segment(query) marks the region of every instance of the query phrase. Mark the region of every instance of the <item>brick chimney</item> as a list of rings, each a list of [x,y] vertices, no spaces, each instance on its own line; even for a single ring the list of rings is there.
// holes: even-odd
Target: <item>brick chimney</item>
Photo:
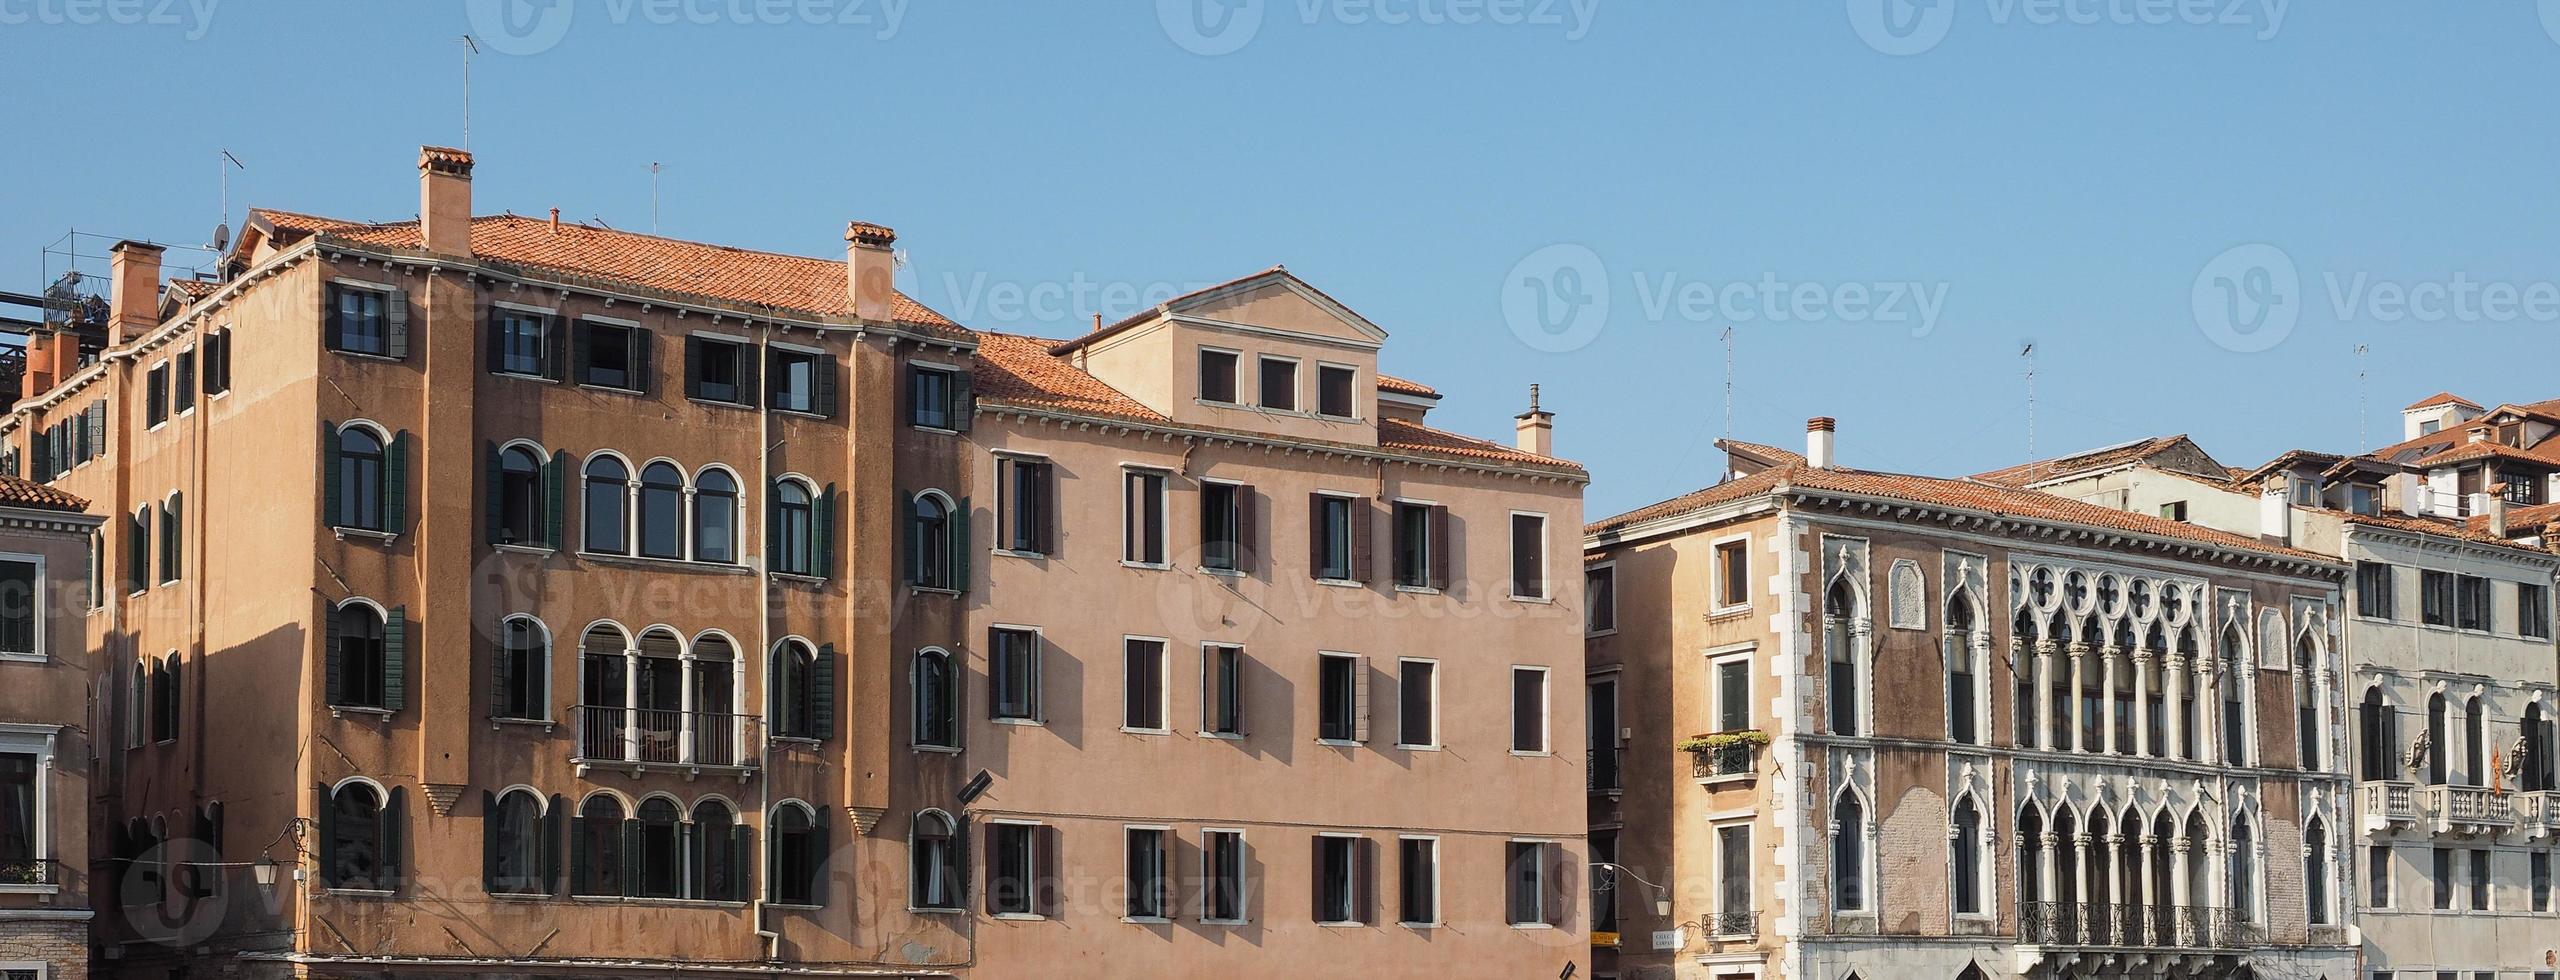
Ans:
[[[887,323],[893,318],[894,231],[885,226],[854,220],[846,229],[848,292],[856,317],[866,322]]]
[[[55,367],[53,349],[58,337],[53,331],[45,329],[30,330],[26,340],[23,390],[19,394],[21,398],[30,397],[49,391],[59,380]]]
[[[433,254],[466,257],[471,254],[470,237],[472,155],[467,151],[445,147],[423,146],[418,163],[421,185],[421,235],[425,250]]]
[[[111,288],[108,345],[119,348],[128,340],[140,335],[158,322],[158,313],[162,246],[123,240],[111,249]]]
[[[1533,383],[1530,390],[1530,405],[1528,411],[1515,417],[1516,446],[1521,451],[1543,456],[1553,456],[1553,414],[1542,410],[1539,385]]]
[[[1808,464],[1815,468],[1829,469],[1835,465],[1835,448],[1836,420],[1830,417],[1814,417],[1807,422],[1807,444],[1806,459]]]
[[[2486,515],[2489,534],[2503,541],[2508,537],[2509,523],[2509,507],[2507,499],[2508,484],[2501,482],[2487,488]]]

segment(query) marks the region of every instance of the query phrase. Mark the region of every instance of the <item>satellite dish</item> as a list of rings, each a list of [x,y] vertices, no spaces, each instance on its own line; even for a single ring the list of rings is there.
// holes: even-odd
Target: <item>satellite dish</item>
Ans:
[[[211,244],[212,250],[218,253],[227,251],[230,244],[230,231],[226,222],[218,223],[213,233]]]

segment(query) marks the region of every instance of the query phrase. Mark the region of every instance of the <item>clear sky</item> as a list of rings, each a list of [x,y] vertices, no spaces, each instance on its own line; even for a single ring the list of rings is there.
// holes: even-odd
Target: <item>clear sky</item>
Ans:
[[[1735,327],[1737,435],[1793,446],[1808,415],[1837,415],[1844,464],[1939,474],[1969,473],[2025,459],[2030,438],[2021,344],[2037,345],[2038,455],[2187,431],[2230,465],[2253,465],[2289,447],[2355,448],[2360,344],[2369,346],[2372,442],[2396,439],[2399,407],[2448,387],[2484,402],[2560,397],[2560,110],[2560,0],[2293,3],[2284,0],[1197,0],[1061,3],[820,0],[592,0],[559,15],[543,2],[253,4],[245,0],[0,0],[0,288],[35,290],[65,230],[194,244],[221,218],[217,148],[235,153],[230,221],[251,204],[386,221],[415,215],[415,147],[462,140],[462,33],[479,34],[470,112],[478,208],[651,227],[650,162],[664,164],[657,227],[667,235],[813,255],[839,255],[848,218],[893,225],[909,260],[901,288],[971,326],[1066,336],[1175,290],[1284,264],[1390,331],[1385,368],[1441,388],[1440,425],[1505,440],[1530,382],[1543,383],[1561,453],[1591,465],[1595,518],[1713,482],[1725,423],[1723,329]]]

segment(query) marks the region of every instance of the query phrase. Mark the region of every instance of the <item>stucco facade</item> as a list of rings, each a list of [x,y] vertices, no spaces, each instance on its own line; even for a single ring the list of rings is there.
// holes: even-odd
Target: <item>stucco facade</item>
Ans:
[[[89,708],[97,679],[81,614],[90,602],[83,576],[89,538],[98,521],[79,512],[83,502],[8,478],[0,478],[0,971],[32,973],[43,980],[85,980],[89,975],[91,921],[96,915],[102,869],[89,864],[95,723]]]

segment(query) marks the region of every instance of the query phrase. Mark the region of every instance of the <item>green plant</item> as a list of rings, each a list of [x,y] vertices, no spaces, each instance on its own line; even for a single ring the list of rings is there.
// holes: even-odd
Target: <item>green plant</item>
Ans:
[[[1764,732],[1756,730],[1744,730],[1702,735],[1693,735],[1678,742],[1675,747],[1680,751],[1699,753],[1740,746],[1759,746],[1769,744],[1769,736]]]

